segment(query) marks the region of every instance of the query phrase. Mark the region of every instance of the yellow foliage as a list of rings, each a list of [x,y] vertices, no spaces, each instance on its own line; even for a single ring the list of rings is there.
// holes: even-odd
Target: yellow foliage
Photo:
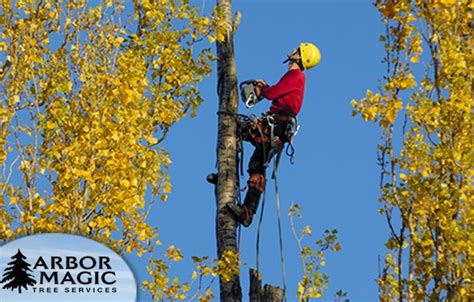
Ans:
[[[170,245],[172,246],[169,246],[165,254],[167,258],[173,261],[179,261],[183,259],[183,257],[179,249],[176,249],[174,245]]]
[[[472,1],[462,0],[449,0],[423,1],[410,1],[376,0],[375,5],[380,11],[387,34],[380,40],[385,44],[387,72],[382,83],[382,90],[377,93],[368,92],[360,101],[351,101],[354,115],[360,114],[364,120],[378,122],[383,132],[383,139],[379,147],[383,179],[380,199],[384,206],[383,210],[390,222],[391,236],[386,245],[388,250],[382,277],[378,280],[381,301],[407,300],[412,301],[439,300],[446,296],[449,301],[463,301],[469,293],[473,267],[472,252],[469,246],[473,246],[472,191],[472,107]],[[399,213],[402,224],[398,227],[391,214]],[[404,115],[404,121],[398,125],[396,121],[399,112]],[[425,66],[425,71],[419,74],[414,64]],[[421,55],[423,49],[427,49],[426,60]],[[408,261],[399,262],[402,258]],[[418,63],[423,58],[424,62]]]
[[[139,255],[153,251],[157,241],[157,231],[146,222],[150,207],[154,200],[166,200],[172,190],[167,171],[171,157],[159,144],[165,139],[169,128],[187,114],[194,116],[196,109],[202,101],[197,85],[211,70],[211,63],[215,57],[206,45],[194,46],[206,36],[222,37],[221,21],[217,12],[211,17],[201,16],[199,8],[193,6],[187,1],[102,1],[91,3],[87,1],[47,1],[0,1],[0,80],[2,87],[0,94],[0,160],[3,177],[0,183],[0,244],[22,235],[45,232],[65,232],[87,236],[105,243],[120,253],[135,253]],[[167,293],[173,299],[183,300],[187,287],[171,285]],[[170,247],[165,255],[176,261],[182,258],[178,249]],[[159,287],[165,283],[161,275],[152,275],[157,279],[148,284]],[[11,182],[12,179],[22,179],[21,184]]]
[[[183,257],[179,249],[174,246],[169,246],[165,252],[166,260],[157,259],[159,260],[152,259],[147,269],[151,277],[151,281],[144,281],[142,285],[146,289],[151,293],[154,301],[168,300],[172,301],[179,300],[193,299],[197,298],[201,301],[214,301],[214,295],[212,291],[209,287],[214,282],[216,278],[221,277],[224,283],[239,275],[240,271],[239,264],[239,255],[232,251],[225,251],[220,259],[216,259],[209,261],[207,256],[201,258],[193,256],[192,258],[195,265],[195,269],[192,274],[190,282],[182,281],[177,278],[171,278],[170,273],[171,262],[180,261]],[[192,288],[196,288],[196,292],[190,297]],[[209,282],[205,287],[205,281]]]
[[[311,236],[312,235],[312,231],[310,226],[306,226],[301,232],[302,234]]]
[[[224,251],[220,259],[217,260],[217,265],[214,269],[215,275],[219,275],[225,282],[232,280],[235,276],[239,276],[240,272],[239,258],[239,254],[229,250]]]
[[[295,218],[302,218],[301,210],[302,211],[301,205],[296,204],[292,204],[290,208],[289,213],[292,231],[298,246],[300,253],[303,275],[298,284],[296,295],[297,295],[299,301],[307,301],[311,298],[319,298],[323,296],[324,290],[328,287],[329,281],[328,275],[319,271],[326,265],[325,256],[325,252],[329,249],[334,252],[338,252],[341,248],[340,244],[336,242],[337,238],[337,230],[325,230],[323,238],[316,241],[315,248],[305,245],[304,244],[304,239],[308,236],[312,236],[312,231],[310,227],[306,226],[300,231],[300,235],[297,234],[295,223]],[[340,294],[343,294],[341,290]]]

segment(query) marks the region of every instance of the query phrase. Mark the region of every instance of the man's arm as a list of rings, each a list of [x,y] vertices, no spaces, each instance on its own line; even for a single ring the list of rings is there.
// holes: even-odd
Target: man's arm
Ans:
[[[260,86],[260,91],[261,95],[270,100],[273,100],[278,98],[290,92],[295,89],[295,78],[293,74],[292,73],[288,73],[280,79],[280,80],[277,84],[273,86],[265,85]]]

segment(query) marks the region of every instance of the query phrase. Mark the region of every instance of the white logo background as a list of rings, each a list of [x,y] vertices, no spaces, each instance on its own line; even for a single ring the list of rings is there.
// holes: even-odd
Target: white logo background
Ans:
[[[26,237],[10,242],[0,247],[0,282],[4,271],[11,259],[20,249],[22,254],[27,257],[26,262],[32,265],[30,267],[34,271],[29,273],[33,275],[38,283],[27,290],[23,289],[21,295],[17,290],[3,289],[4,284],[0,284],[0,302],[7,302],[86,302],[135,302],[137,298],[137,287],[135,278],[130,268],[122,258],[109,248],[92,240],[79,236],[64,234],[40,234]],[[39,268],[35,270],[33,267],[39,257],[43,257],[47,263],[51,256],[59,256],[63,258],[67,256],[74,256],[78,258],[85,257],[92,257],[97,258],[105,256],[110,258],[110,265],[115,275],[116,284],[110,285],[101,284],[97,285],[72,285],[69,283],[62,285],[47,284],[39,285],[39,271],[45,271],[50,273],[54,270]],[[109,289],[114,288],[116,292],[103,293],[66,293],[66,288],[70,289],[74,287],[77,289],[81,287],[96,289],[108,287]],[[67,270],[74,278],[81,272],[85,271],[80,268]],[[47,288],[57,288],[57,293],[38,292],[41,287],[45,292]],[[60,271],[60,275],[64,274]]]

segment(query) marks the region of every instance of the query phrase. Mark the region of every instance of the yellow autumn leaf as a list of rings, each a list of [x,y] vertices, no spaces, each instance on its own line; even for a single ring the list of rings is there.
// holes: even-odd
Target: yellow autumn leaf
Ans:
[[[309,227],[311,226],[306,226],[301,232],[302,234],[311,236],[312,232],[311,228]]]
[[[148,137],[146,139],[148,143],[152,145],[157,143],[158,141],[158,139],[152,136]]]

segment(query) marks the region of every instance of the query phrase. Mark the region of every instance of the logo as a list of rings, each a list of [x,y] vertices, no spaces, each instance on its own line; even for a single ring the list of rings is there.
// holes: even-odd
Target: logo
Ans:
[[[35,301],[73,301],[81,302],[86,300],[93,302],[135,302],[137,293],[136,281],[130,269],[123,259],[112,250],[92,240],[83,237],[65,234],[42,234],[22,238],[0,247],[0,301],[12,302]]]
[[[29,272],[33,271],[28,267],[32,266],[24,260],[28,259],[19,250],[15,255],[11,257],[13,261],[8,263],[9,266],[4,270],[3,278],[0,283],[5,284],[2,289],[9,289],[13,290],[18,289],[18,292],[21,293],[23,287],[25,290],[29,288],[27,287],[37,284],[34,278]]]

